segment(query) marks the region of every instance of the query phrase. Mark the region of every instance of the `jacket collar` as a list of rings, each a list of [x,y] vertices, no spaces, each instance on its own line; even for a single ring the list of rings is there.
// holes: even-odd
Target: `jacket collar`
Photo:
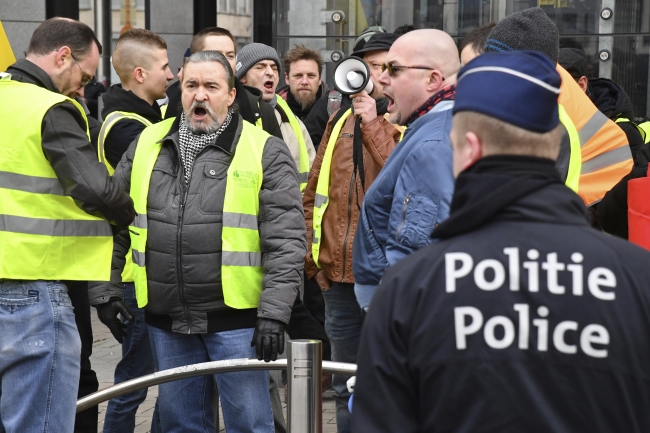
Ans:
[[[110,112],[119,111],[132,112],[141,116],[153,123],[159,122],[162,118],[160,108],[156,102],[151,106],[148,102],[135,95],[132,91],[128,91],[122,88],[121,84],[117,84],[110,87],[103,97],[104,106],[102,110],[102,115],[105,119]]]
[[[7,72],[11,74],[13,80],[34,84],[40,87],[44,88],[53,92],[60,93],[60,91],[51,78],[45,71],[31,61],[24,59],[19,60],[8,68]]]
[[[237,143],[240,137],[243,128],[242,117],[237,113],[233,113],[233,118],[228,126],[217,138],[215,142],[205,147],[213,146],[219,148],[229,154],[233,154]],[[179,114],[175,119],[166,135],[159,141],[163,143],[170,142],[178,153],[179,133],[179,129],[181,114]]]

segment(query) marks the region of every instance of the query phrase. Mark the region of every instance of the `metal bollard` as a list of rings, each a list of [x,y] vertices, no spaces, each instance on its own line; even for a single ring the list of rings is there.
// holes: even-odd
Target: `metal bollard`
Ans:
[[[289,342],[287,356],[287,380],[288,406],[287,411],[288,423],[287,427],[288,433],[322,433],[322,391],[321,386],[322,364],[322,342],[318,340],[293,340]]]

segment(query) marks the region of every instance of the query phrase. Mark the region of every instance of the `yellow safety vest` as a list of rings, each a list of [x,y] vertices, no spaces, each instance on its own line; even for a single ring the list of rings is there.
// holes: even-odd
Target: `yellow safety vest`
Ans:
[[[107,167],[109,174],[113,175],[115,170],[106,159],[105,154],[105,140],[114,125],[121,120],[126,119],[136,120],[146,126],[149,126],[153,123],[141,116],[135,113],[120,111],[115,111],[106,116],[102,125],[98,138],[98,159]]]
[[[650,138],[647,134],[650,133],[650,122],[646,122],[639,124],[637,124],[631,120],[627,118],[621,117],[615,118],[615,123],[630,123],[636,127],[640,134],[645,145],[650,142]],[[646,123],[646,127],[642,126]],[[648,132],[645,129],[647,126]]]
[[[243,120],[243,129],[227,174],[223,213],[221,278],[225,304],[232,308],[239,309],[257,308],[261,294],[263,274],[261,244],[258,228],[259,202],[259,194],[263,179],[262,156],[265,144],[270,135],[249,123]],[[152,171],[162,146],[162,140],[169,131],[175,119],[168,119],[148,127],[142,133],[138,141],[134,157],[131,178],[131,194],[137,215],[130,228],[131,246],[133,250],[134,278],[138,307],[143,308],[148,301],[146,266],[147,224],[147,200]]]
[[[566,112],[564,108],[561,104],[558,104],[559,118],[560,121],[567,130],[570,142],[570,157],[567,177],[565,182],[566,186],[573,190],[574,192],[578,192],[581,170],[582,161],[581,156],[581,150],[579,134],[573,122]]]
[[[318,178],[315,195],[313,217],[313,223],[312,254],[315,265],[320,268],[319,256],[322,228],[322,221],[329,202],[329,197],[330,175],[333,152],[341,130],[347,119],[353,113],[350,107],[341,117],[334,126],[330,135]]]
[[[645,138],[645,142],[646,144],[650,143],[650,121],[646,121],[637,125],[640,129],[644,131]]]
[[[298,140],[300,152],[299,181],[301,193],[306,187],[310,169],[309,158],[306,144],[299,122],[284,99],[280,97],[276,96],[276,100],[289,119],[289,122],[292,129]]]
[[[78,109],[86,123],[86,133],[89,137],[85,112],[77,102],[65,96],[31,84],[12,81],[9,73],[0,77],[0,100],[5,101],[0,106],[0,134],[2,141],[0,148],[0,279],[106,281],[110,279],[112,248],[112,229],[107,221],[84,212],[64,190],[57,176],[43,152],[41,127],[44,116],[50,108],[63,102],[70,102]]]
[[[115,170],[106,159],[105,154],[105,140],[114,125],[121,120],[126,119],[136,120],[146,126],[153,124],[149,120],[135,113],[127,112],[117,111],[109,114],[103,122],[98,138],[98,155],[99,161],[105,165],[110,175],[113,175]],[[134,281],[133,272],[132,251],[129,249],[126,256],[125,266],[121,275],[122,283],[130,283]]]

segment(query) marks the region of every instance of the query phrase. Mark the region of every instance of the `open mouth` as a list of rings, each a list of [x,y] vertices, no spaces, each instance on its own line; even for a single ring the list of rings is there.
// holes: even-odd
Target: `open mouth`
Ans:
[[[274,89],[274,82],[270,80],[269,81],[265,81],[263,84],[264,88],[269,91],[273,91]]]
[[[387,110],[390,111],[391,111],[391,109],[395,107],[394,99],[392,98],[388,95],[384,94],[385,97],[387,98],[388,102]]]
[[[195,119],[200,120],[204,119],[207,115],[207,111],[205,108],[201,107],[196,107],[194,110],[194,115]]]

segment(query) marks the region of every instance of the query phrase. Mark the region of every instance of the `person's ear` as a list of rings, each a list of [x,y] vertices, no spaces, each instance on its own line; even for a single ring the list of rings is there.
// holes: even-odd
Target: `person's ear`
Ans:
[[[586,93],[588,88],[588,78],[585,76],[581,76],[583,77],[580,77],[578,81],[577,81],[581,89]]]
[[[55,60],[57,69],[58,68],[62,68],[64,64],[68,58],[71,58],[71,49],[67,46],[61,46],[56,52]]]
[[[427,76],[428,80],[427,85],[427,91],[434,92],[441,88],[443,83],[443,77],[441,71],[434,69],[427,72]]]
[[[234,102],[236,97],[236,90],[233,86],[233,89],[229,91],[228,104],[226,104],[230,107]]]
[[[134,78],[136,82],[141,84],[144,82],[145,78],[146,72],[144,69],[140,67],[136,67],[133,72],[133,78]]]
[[[288,73],[285,72],[285,82],[287,83],[289,82],[289,78]]]
[[[483,144],[478,136],[473,132],[466,132],[465,136],[468,155],[462,168],[464,170],[470,167],[476,163],[480,159],[484,156],[484,149]]]

